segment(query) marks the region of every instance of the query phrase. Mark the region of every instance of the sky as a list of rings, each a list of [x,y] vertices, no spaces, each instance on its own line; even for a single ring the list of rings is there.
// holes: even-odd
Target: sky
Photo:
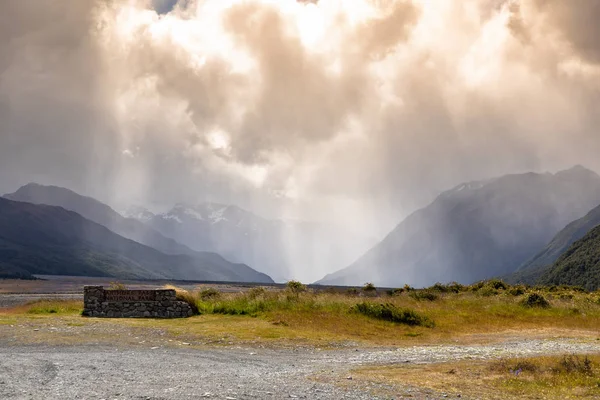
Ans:
[[[133,203],[163,210],[178,202],[193,203],[212,201],[236,204],[264,216],[330,222],[369,235],[382,236],[404,216],[431,201],[437,194],[462,182],[527,171],[554,171],[579,164],[600,172],[600,109],[600,0],[312,0],[109,0],[21,1],[0,1],[0,193],[11,192],[27,182],[61,185],[122,208]]]

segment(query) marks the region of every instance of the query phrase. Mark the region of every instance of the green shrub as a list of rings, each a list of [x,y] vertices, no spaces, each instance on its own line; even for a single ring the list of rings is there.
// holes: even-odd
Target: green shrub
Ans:
[[[441,293],[457,293],[461,292],[465,290],[465,286],[456,282],[452,282],[447,284],[435,283],[431,288],[430,286],[429,290],[434,291]]]
[[[492,280],[485,281],[484,284],[485,285],[497,290],[504,290],[508,289],[509,286],[501,280],[497,279],[490,279]]]
[[[358,296],[359,294],[359,292],[357,288],[349,288],[346,290],[346,294],[350,296]]]
[[[392,304],[388,303],[382,304],[367,302],[361,302],[352,307],[351,311],[373,318],[396,323],[405,324],[411,326],[417,326],[434,327],[434,322],[429,318],[413,310],[405,308],[399,308]]]
[[[473,291],[471,292],[476,292],[482,288],[483,288],[486,282],[487,281],[481,281],[474,283],[469,286],[468,285],[468,290]]]
[[[540,294],[536,293],[530,293],[526,298],[522,300],[521,305],[525,306],[526,307],[549,308],[550,307],[550,303]]]
[[[370,295],[375,294],[377,290],[375,285],[372,283],[368,282],[363,286],[362,290],[365,294],[369,294]]]
[[[477,293],[477,294],[485,297],[494,296],[499,294],[499,291],[490,286],[484,286],[478,290]]]
[[[405,284],[403,288],[405,290],[403,291],[409,292],[414,290],[414,288],[407,284]]]
[[[402,294],[405,290],[404,288],[394,288],[396,289],[392,289],[388,292],[391,292],[391,296],[398,296]]]
[[[409,293],[409,296],[415,299],[416,300],[423,301],[421,300],[433,301],[437,300],[439,297],[438,295],[428,290],[417,290]]]
[[[511,287],[507,291],[507,293],[512,296],[519,296],[525,294],[526,290],[524,286],[520,285],[519,285]]]
[[[287,290],[294,294],[298,294],[307,290],[306,286],[300,282],[295,280],[292,280],[287,282]]]

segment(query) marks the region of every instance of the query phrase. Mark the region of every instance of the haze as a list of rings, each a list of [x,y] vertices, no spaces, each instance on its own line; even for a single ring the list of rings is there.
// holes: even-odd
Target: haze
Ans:
[[[599,99],[600,95],[600,2],[593,0],[426,0],[399,1],[335,0],[303,1],[285,0],[257,1],[211,0],[0,1],[0,192],[7,193],[29,182],[59,185],[95,197],[119,209],[134,204],[162,211],[177,203],[219,202],[238,205],[267,217],[321,222],[339,226],[339,242],[347,230],[380,239],[409,213],[431,201],[437,194],[462,182],[525,171],[554,171],[578,164],[600,171]],[[316,279],[345,265],[294,271],[299,279]],[[359,254],[347,255],[348,263]]]

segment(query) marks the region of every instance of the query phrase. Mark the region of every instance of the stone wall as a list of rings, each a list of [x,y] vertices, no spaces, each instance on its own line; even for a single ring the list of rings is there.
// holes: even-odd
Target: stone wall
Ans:
[[[176,290],[106,290],[101,286],[84,286],[84,310],[82,315],[86,316],[95,317],[124,318],[122,317],[139,318],[147,317],[162,318],[176,318],[187,317],[193,315],[192,309],[188,303],[176,300]]]

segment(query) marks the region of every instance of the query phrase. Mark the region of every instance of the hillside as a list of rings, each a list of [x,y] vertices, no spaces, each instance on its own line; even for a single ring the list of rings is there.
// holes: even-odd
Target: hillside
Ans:
[[[178,204],[166,213],[154,215],[139,207],[130,208],[126,215],[142,220],[164,235],[199,251],[210,251],[218,253],[231,261],[248,263],[258,270],[266,273],[277,281],[285,281],[296,277],[293,271],[301,271],[305,275],[319,276],[323,270],[329,270],[333,267],[340,268],[352,261],[368,248],[375,241],[330,225],[297,221],[287,221],[264,218],[234,205],[211,203],[203,203],[195,205]]]
[[[600,286],[600,225],[590,231],[581,239],[577,241],[558,259],[556,263],[542,273],[537,282],[538,284],[547,285],[575,285],[584,287],[589,290],[597,290]]]
[[[58,206],[77,213],[89,220],[104,226],[117,234],[154,248],[164,253],[171,254],[185,254],[194,255],[193,251],[188,247],[176,242],[173,238],[168,238],[138,220],[124,217],[107,205],[93,198],[84,196],[65,188],[53,186],[48,186],[31,183],[20,188],[15,192],[3,196],[10,200],[39,204]]]
[[[31,183],[20,188],[14,193],[3,196],[10,200],[58,206],[77,213],[89,220],[97,223],[122,236],[158,250],[163,253],[172,255],[185,254],[195,258],[202,263],[220,265],[229,265],[229,261],[224,261],[222,255],[207,251],[195,251],[171,238],[165,236],[145,223],[133,218],[125,218],[107,205],[93,198],[84,196],[65,188],[53,186],[48,186]]]
[[[261,274],[242,264],[232,264],[222,258],[214,257],[209,260],[204,260],[187,255],[167,255],[154,249],[118,235],[101,225],[86,219],[76,213],[60,207],[12,201],[7,199],[0,198],[0,271],[6,276],[27,276],[31,274],[105,276],[120,278],[212,280],[233,281],[273,282],[268,276]]]
[[[485,181],[466,183],[442,194],[426,207],[413,213],[398,225],[387,237],[348,267],[322,279],[319,284],[361,284],[368,281],[387,286],[399,286],[407,283],[414,286],[427,286],[437,282],[456,281],[466,283],[495,276],[501,276],[511,273],[545,246],[556,233],[568,223],[581,217],[600,202],[600,177],[593,172],[579,166],[553,174],[542,174],[532,173],[509,175]]]
[[[551,265],[565,252],[566,252],[573,243],[582,238],[592,229],[600,224],[600,206],[598,206],[585,215],[585,216],[570,223],[563,229],[546,245],[542,251],[537,254],[518,269],[519,276],[530,277],[523,280],[527,281],[533,281],[535,277],[535,272]]]

